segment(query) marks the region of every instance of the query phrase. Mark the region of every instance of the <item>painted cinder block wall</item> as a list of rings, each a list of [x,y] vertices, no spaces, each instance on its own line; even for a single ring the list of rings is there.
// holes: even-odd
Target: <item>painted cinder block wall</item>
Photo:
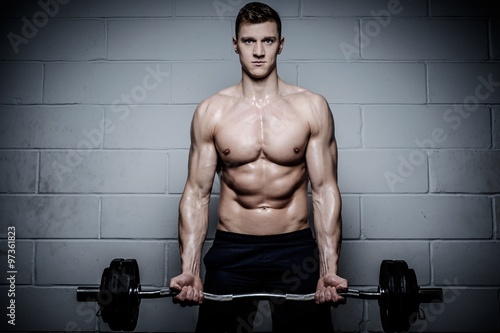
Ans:
[[[165,287],[171,277],[179,272],[177,233],[177,206],[186,176],[190,122],[195,106],[203,99],[240,79],[240,66],[231,46],[236,11],[247,1],[237,0],[107,0],[39,0],[2,4],[0,44],[0,284],[0,330],[13,332],[50,331],[60,332],[105,331],[109,329],[96,315],[96,304],[75,302],[75,286],[99,283],[102,271],[114,257],[138,258],[143,286]],[[393,0],[360,1],[320,0],[268,1],[283,16],[285,48],[279,59],[279,73],[284,80],[318,92],[328,99],[334,116],[339,147],[339,182],[343,197],[344,242],[339,273],[348,278],[353,287],[376,288],[380,260],[387,258],[405,259],[416,272],[420,285],[444,287],[445,303],[422,305],[427,321],[418,321],[411,329],[418,332],[496,332],[500,330],[500,8],[497,1]],[[191,332],[194,327],[197,308],[182,308],[167,299],[143,300],[137,332]],[[345,332],[381,331],[377,301],[350,300],[333,311],[336,329]],[[9,296],[8,239],[8,227],[15,227],[15,297]],[[271,328],[265,303],[255,318],[258,332]],[[215,180],[209,238],[213,238],[219,189]],[[8,323],[10,300],[15,299],[15,326]]]

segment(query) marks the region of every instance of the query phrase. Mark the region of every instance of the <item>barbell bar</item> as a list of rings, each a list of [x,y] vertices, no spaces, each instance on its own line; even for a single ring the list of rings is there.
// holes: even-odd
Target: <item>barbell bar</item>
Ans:
[[[264,292],[260,293],[230,294],[222,294],[222,295],[203,292],[204,298],[208,300],[225,302],[243,298],[262,299],[280,299],[292,301],[307,301],[314,300],[315,296],[315,293],[303,294],[290,294],[268,293]],[[162,289],[146,290],[135,290],[131,292],[140,299],[146,299],[168,297],[175,297],[178,293],[168,288],[160,288]],[[77,287],[77,298],[79,302],[90,301],[98,301],[99,294],[101,291],[98,286],[91,286],[87,287]],[[342,292],[337,294],[346,297],[368,299],[377,299],[381,297],[381,293],[377,291],[361,291],[349,288],[346,292]]]
[[[103,321],[109,324],[111,330],[133,331],[137,325],[140,303],[142,299],[169,297],[174,297],[178,293],[168,288],[149,290],[141,290],[139,270],[136,259],[123,259],[119,258],[111,261],[110,266],[104,269],[100,286],[83,286],[77,288],[77,301],[82,302],[98,302]],[[406,262],[402,260],[383,260],[380,265],[379,284],[376,291],[363,291],[349,288],[346,292],[339,293],[342,297],[378,300],[382,326],[385,332],[400,332],[407,331],[416,318],[421,303],[443,302],[443,292],[441,288],[422,288],[418,286],[414,270],[409,268]],[[312,301],[315,297],[315,293],[305,294],[285,294],[264,292],[241,294],[228,294],[220,295],[204,292],[204,299],[212,301],[228,302],[233,300],[246,298],[257,299],[271,299],[291,301]]]

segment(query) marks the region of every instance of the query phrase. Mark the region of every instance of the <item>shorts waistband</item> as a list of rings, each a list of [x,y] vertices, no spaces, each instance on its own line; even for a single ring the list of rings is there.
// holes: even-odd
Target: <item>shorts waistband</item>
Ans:
[[[266,235],[253,235],[236,233],[217,230],[215,235],[214,242],[234,242],[246,244],[254,244],[277,243],[286,243],[303,240],[308,240],[313,239],[312,230],[309,228],[305,229],[292,232],[280,234]]]

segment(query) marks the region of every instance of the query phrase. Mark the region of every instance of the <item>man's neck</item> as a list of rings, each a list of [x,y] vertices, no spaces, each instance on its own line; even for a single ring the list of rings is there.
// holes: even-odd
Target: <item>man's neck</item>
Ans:
[[[256,79],[251,77],[244,72],[243,73],[241,85],[242,87],[242,93],[245,98],[251,101],[257,105],[257,106],[264,105],[273,100],[279,95],[280,85],[280,80],[278,76],[276,70],[271,73],[266,78],[260,79]]]

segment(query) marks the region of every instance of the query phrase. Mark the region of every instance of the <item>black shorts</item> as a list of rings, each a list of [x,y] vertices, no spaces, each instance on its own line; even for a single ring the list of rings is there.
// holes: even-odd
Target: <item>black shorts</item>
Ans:
[[[266,236],[246,235],[217,231],[213,245],[204,258],[206,270],[204,285],[204,292],[218,294],[233,294],[267,292],[274,293],[294,293],[299,294],[314,293],[319,276],[319,268],[317,246],[310,229],[290,233]],[[281,299],[271,300],[260,308],[265,311],[257,312],[258,300],[245,298],[227,302],[205,301],[200,307],[196,332],[204,333],[215,332],[231,332],[238,333],[249,332],[263,323],[266,317],[272,317],[273,332],[333,332],[330,305],[318,305],[311,301],[285,301]]]

